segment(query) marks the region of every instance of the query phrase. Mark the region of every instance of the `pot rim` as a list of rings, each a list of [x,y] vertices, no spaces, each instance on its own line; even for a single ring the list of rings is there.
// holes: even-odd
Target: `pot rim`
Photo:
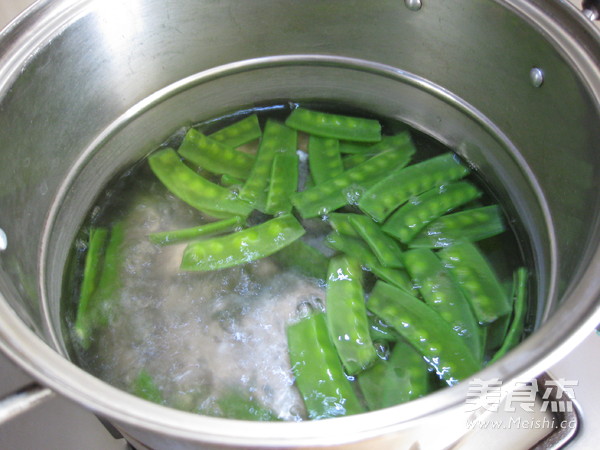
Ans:
[[[469,383],[463,382],[450,389],[444,389],[407,404],[347,417],[300,423],[248,422],[202,416],[172,409],[143,400],[109,385],[84,371],[54,351],[23,322],[0,293],[0,349],[43,384],[100,415],[121,423],[175,437],[240,446],[249,444],[262,447],[354,442],[405,428],[424,417],[446,411],[464,404]],[[589,266],[579,273],[575,287],[565,294],[565,302],[539,329],[500,361],[479,372],[476,376],[483,379],[499,378],[504,380],[529,379],[536,376],[571,350],[588,335],[600,321],[600,282],[597,276],[600,271],[600,248],[588,250]],[[35,35],[38,43],[44,41],[87,12],[95,0],[43,0],[37,2],[0,34],[0,52],[11,53],[11,67],[0,68],[0,92],[8,82],[7,71],[18,72],[14,63],[23,64],[31,47],[12,53],[25,35]],[[522,16],[536,19],[536,26],[547,34],[556,33],[552,39],[580,70],[581,76],[600,109],[600,71],[589,52],[583,50],[559,23],[559,19],[543,12],[538,3],[519,0],[497,0]],[[578,25],[600,49],[600,32],[571,6],[555,0],[547,1],[552,7],[569,13],[562,16],[573,26]],[[577,298],[589,299],[585,302],[568,301]]]

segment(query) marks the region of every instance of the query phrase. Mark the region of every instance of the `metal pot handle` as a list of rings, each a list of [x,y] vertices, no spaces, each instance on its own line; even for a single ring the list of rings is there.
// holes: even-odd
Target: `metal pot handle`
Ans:
[[[583,0],[582,4],[583,14],[591,20],[600,20],[600,0]]]
[[[16,417],[33,409],[39,405],[52,398],[56,395],[53,391],[36,383],[32,383],[5,397],[0,400],[0,426]]]

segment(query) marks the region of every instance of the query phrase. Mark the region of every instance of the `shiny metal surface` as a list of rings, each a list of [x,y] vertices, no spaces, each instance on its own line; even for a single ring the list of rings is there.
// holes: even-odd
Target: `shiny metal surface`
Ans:
[[[61,332],[59,295],[66,248],[98,188],[115,172],[150,150],[180,126],[241,105],[276,98],[332,98],[406,120],[453,146],[487,173],[500,192],[511,197],[533,244],[539,280],[538,292],[546,301],[537,309],[537,332],[501,362],[485,370],[480,376],[510,378],[535,375],[567,352],[597,324],[600,262],[597,186],[600,109],[600,34],[579,12],[557,0],[449,1],[424,2],[418,14],[409,10],[403,2],[317,1],[94,1],[59,0],[38,2],[31,11],[4,31],[0,39],[0,131],[5,164],[0,167],[0,227],[7,232],[9,247],[0,254],[0,347],[41,382],[121,425],[131,436],[153,448],[193,448],[201,443],[208,447],[344,445],[354,448],[418,443],[424,448],[450,444],[463,433],[465,416],[460,413],[466,386],[459,386],[389,410],[318,423],[288,424],[250,424],[196,416],[154,405],[125,394],[79,370],[65,358],[67,347]],[[534,66],[544,71],[544,84],[535,90],[528,76]],[[434,425],[439,433],[426,432]]]

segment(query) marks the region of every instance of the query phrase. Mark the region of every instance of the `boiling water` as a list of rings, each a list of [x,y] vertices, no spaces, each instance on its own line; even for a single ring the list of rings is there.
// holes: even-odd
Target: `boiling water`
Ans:
[[[232,395],[251,400],[272,411],[279,420],[303,420],[306,415],[301,397],[293,384],[286,339],[286,327],[314,309],[324,309],[325,289],[323,281],[303,276],[291,269],[284,269],[271,257],[241,266],[212,272],[188,273],[178,270],[185,243],[162,247],[151,243],[147,237],[149,233],[190,227],[207,222],[207,218],[171,195],[153,175],[145,162],[141,162],[108,186],[93,208],[76,244],[75,258],[81,276],[86,232],[90,226],[110,226],[118,221],[124,223],[126,238],[122,250],[122,287],[112,301],[110,326],[98,331],[89,350],[82,349],[73,338],[72,355],[81,367],[116,387],[131,390],[140,371],[148,372],[161,391],[165,404],[177,408],[209,415],[223,415],[219,400]],[[523,258],[513,234],[509,232],[482,245],[491,257],[501,278],[509,284],[514,268],[522,264]],[[309,232],[303,239],[327,252],[321,240],[331,229],[319,219],[302,222]],[[448,150],[440,144],[413,131],[418,150],[417,159],[423,159]],[[65,291],[71,293],[65,303],[67,328],[71,328],[78,298],[79,277]],[[285,117],[289,111],[280,105],[260,112],[262,122],[267,117]],[[407,127],[397,122],[383,121],[385,132],[394,133]],[[235,114],[203,125],[214,130],[234,119]],[[176,136],[168,143],[176,147],[182,136]],[[259,222],[265,217],[255,216],[250,219]],[[490,192],[484,203],[493,201]]]

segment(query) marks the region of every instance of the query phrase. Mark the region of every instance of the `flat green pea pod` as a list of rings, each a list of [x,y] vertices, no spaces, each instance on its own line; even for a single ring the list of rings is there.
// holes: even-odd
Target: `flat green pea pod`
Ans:
[[[147,236],[152,243],[159,245],[169,245],[205,236],[209,236],[223,233],[233,231],[237,228],[242,227],[246,220],[240,216],[231,218],[194,227],[170,231],[152,233]]]
[[[358,382],[364,397],[370,410],[376,410],[396,405],[410,401],[428,394],[432,389],[428,364],[424,360],[421,354],[405,341],[401,339],[394,347],[388,359],[380,361],[375,365],[358,376]]]
[[[79,299],[74,327],[76,333],[81,342],[89,342],[90,326],[89,322],[94,309],[93,296],[96,290],[101,277],[105,248],[109,234],[109,230],[105,228],[91,228],[89,234],[88,246],[84,266],[84,270],[81,285]]]
[[[111,229],[107,242],[96,288],[89,298],[87,303],[80,313],[78,309],[78,315],[75,326],[75,331],[81,345],[85,350],[90,347],[92,340],[92,334],[95,329],[103,328],[109,325],[111,308],[115,300],[115,296],[118,291],[121,284],[121,268],[123,260],[123,255],[121,249],[124,239],[124,229],[122,223],[118,222]]]
[[[370,152],[371,143],[360,142],[346,141],[339,141],[339,149],[340,153],[345,154],[349,154],[353,155],[358,154],[365,154]]]
[[[336,139],[327,138],[311,135],[309,137],[308,148],[310,172],[315,183],[319,184],[337,175],[341,174],[344,170],[339,149],[339,141]]]
[[[245,118],[231,124],[209,135],[210,138],[219,142],[227,146],[235,148],[260,138],[262,133],[257,114],[253,114]]]
[[[438,254],[458,282],[470,303],[477,319],[481,324],[490,323],[510,312],[511,306],[507,294],[498,279],[492,267],[476,245],[468,242],[462,242],[441,250]]]
[[[402,338],[395,330],[395,329],[387,324],[382,320],[378,317],[373,314],[369,313],[367,315],[369,323],[370,328],[370,332],[371,338],[373,342],[377,342],[394,343]]]
[[[246,179],[249,175],[255,160],[255,156],[250,154],[238,151],[231,147],[225,145],[218,141],[206,136],[192,127],[186,134],[177,152],[185,159],[199,167],[216,174],[226,174],[235,177]]]
[[[144,369],[142,369],[136,378],[133,383],[132,392],[135,395],[149,401],[160,404],[165,404],[164,399],[160,390],[149,373]]]
[[[472,184],[466,181],[460,181],[447,184],[430,190],[418,196],[398,209],[385,223],[382,228],[385,232],[406,244],[410,242],[424,227],[444,214],[469,202],[481,196],[482,192]]]
[[[449,324],[443,319],[429,306],[417,298],[408,293],[379,280],[372,291],[367,303],[367,308],[397,330],[423,357],[441,379],[451,386],[469,377],[480,369],[481,365],[473,358],[472,353],[463,340],[454,332]]]
[[[367,368],[376,360],[377,355],[370,336],[363,289],[362,284],[362,269],[357,259],[344,255],[339,255],[332,258],[329,265],[326,294],[326,311],[327,325],[331,339],[346,370],[351,376]]]
[[[235,196],[230,190],[211,182],[198,174],[184,164],[177,153],[172,148],[165,148],[149,156],[148,160],[150,167],[159,180],[165,185],[167,189],[177,197],[191,206],[216,218],[229,218],[233,216],[247,217],[253,209],[251,205]]]
[[[473,208],[451,214],[445,215],[427,225],[424,229],[411,240],[409,244],[410,248],[443,248],[448,246],[459,240],[466,240],[474,242],[498,235],[505,231],[505,225],[499,205],[488,206]]]
[[[350,221],[351,218],[359,215],[350,213],[331,213],[327,215],[327,221],[330,225],[334,231],[340,234],[353,237],[360,238],[360,236]]]
[[[273,162],[276,154],[280,152],[296,151],[297,141],[297,132],[274,120],[269,119],[266,123],[263,135],[259,145],[255,161],[250,174],[240,192],[240,198],[249,202],[258,209],[263,210],[266,204],[267,198],[267,194]]]
[[[342,157],[342,163],[344,170],[348,170],[366,161],[376,155],[376,153],[366,153],[362,154],[354,154],[347,156]]]
[[[285,151],[279,152],[275,155],[273,162],[265,211],[268,214],[274,215],[282,213],[288,213],[292,211],[291,195],[297,191],[299,175],[299,159],[294,149],[286,149]]]
[[[218,416],[231,419],[255,421],[277,421],[278,419],[274,412],[261,404],[249,394],[242,393],[232,389],[230,392],[220,395],[216,402],[218,409]]]
[[[309,218],[324,215],[348,204],[355,204],[365,190],[395,167],[407,165],[415,149],[412,145],[404,144],[404,146],[382,152],[362,163],[338,175],[311,188],[296,194],[292,197],[292,202],[303,218]]]
[[[227,174],[223,174],[220,181],[222,186],[229,187],[234,187],[241,188],[245,182],[243,179],[234,177],[232,176]]]
[[[380,226],[374,222],[370,217],[356,214],[349,218],[351,224],[362,239],[366,242],[378,259],[384,266],[392,268],[401,268],[405,266],[402,259],[402,251],[398,242],[382,231]]]
[[[323,419],[354,414],[363,413],[364,409],[344,371],[336,350],[330,339],[324,314],[317,313],[287,327],[287,332],[289,355],[295,382],[304,400],[309,419]]]
[[[325,113],[300,107],[293,110],[286,120],[285,124],[290,127],[313,135],[330,138],[364,142],[376,142],[381,140],[381,125],[377,120]]]
[[[250,228],[227,235],[205,240],[190,243],[184,251],[180,269],[186,271],[205,271],[216,270],[243,264],[266,257],[280,250],[305,234],[304,227],[291,215],[283,215]]]
[[[490,364],[496,361],[506,354],[520,342],[523,333],[527,308],[527,286],[528,272],[526,268],[522,267],[515,272],[516,284],[513,317],[509,327],[503,344],[494,355],[490,361]]]
[[[333,249],[350,256],[357,258],[366,269],[371,271],[375,276],[399,288],[410,292],[413,290],[412,283],[405,271],[398,269],[394,269],[383,266],[365,243],[361,240],[334,232],[329,234],[326,238],[326,245]]]
[[[441,185],[461,178],[469,173],[469,169],[461,163],[457,156],[451,153],[447,153],[404,168],[398,168],[394,170],[367,191],[359,202],[359,208],[378,222],[384,221],[392,212],[415,196]]]
[[[329,259],[325,255],[315,248],[300,239],[298,239],[278,252],[274,254],[274,257],[281,266],[295,269],[300,273],[306,276],[323,280],[327,278]]]
[[[425,302],[440,314],[443,319],[450,324],[455,333],[462,339],[470,349],[475,359],[480,362],[483,358],[483,345],[479,333],[479,327],[468,301],[463,294],[461,289],[439,258],[430,249],[416,249],[405,252],[404,257],[405,266],[414,283],[418,288]]]

